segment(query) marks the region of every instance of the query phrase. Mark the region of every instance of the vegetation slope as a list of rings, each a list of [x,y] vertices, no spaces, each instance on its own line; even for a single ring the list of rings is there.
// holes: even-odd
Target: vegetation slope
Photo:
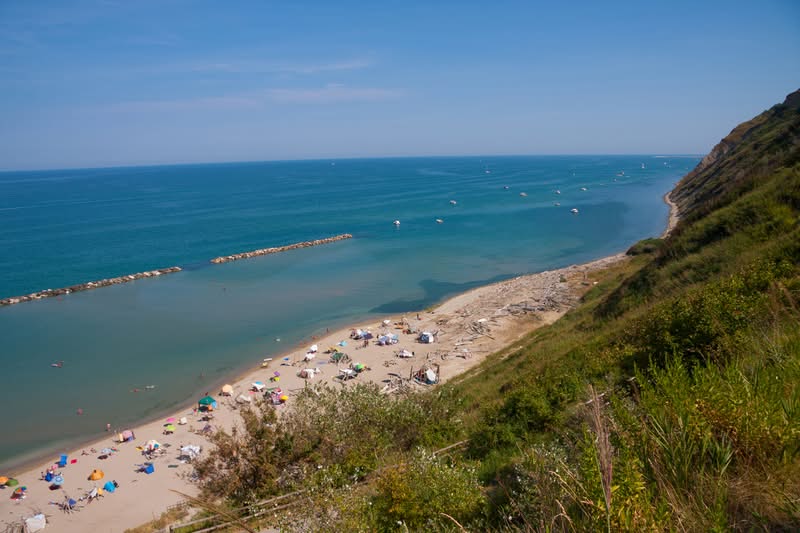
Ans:
[[[293,414],[278,421],[269,407],[246,413],[243,430],[214,437],[221,452],[197,465],[205,496],[233,508],[301,489],[307,505],[270,512],[270,524],[315,531],[489,531],[800,530],[800,91],[734,130],[672,191],[682,219],[666,240],[650,239],[631,248],[632,260],[612,270],[585,296],[583,305],[553,325],[539,330],[456,381],[429,393],[397,397],[381,395],[374,386],[360,386],[346,393],[335,389],[310,389],[300,397]],[[436,451],[459,441],[462,446]]]

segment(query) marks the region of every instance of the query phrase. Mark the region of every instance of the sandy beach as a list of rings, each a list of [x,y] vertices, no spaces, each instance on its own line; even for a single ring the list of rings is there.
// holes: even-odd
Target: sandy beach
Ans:
[[[626,258],[622,253],[584,264],[518,277],[472,290],[454,297],[432,309],[374,320],[324,334],[321,338],[309,339],[308,346],[285,353],[265,363],[254,361],[255,369],[231,383],[234,391],[232,396],[221,396],[219,390],[208,391],[219,403],[212,420],[206,421],[190,407],[173,413],[175,433],[164,435],[166,418],[131,428],[137,439],[123,443],[117,442],[117,433],[109,432],[107,438],[68,453],[68,466],[58,469],[64,480],[62,487],[52,491],[42,475],[54,462],[47,462],[25,472],[4,472],[0,474],[16,478],[27,490],[24,500],[11,500],[13,488],[0,489],[0,528],[41,512],[47,516],[48,531],[71,532],[120,532],[157,517],[169,507],[184,500],[173,490],[196,495],[198,487],[191,481],[192,465],[178,457],[182,445],[200,445],[203,454],[212,453],[206,436],[198,434],[205,426],[229,429],[239,423],[238,410],[242,405],[235,400],[239,395],[257,402],[263,395],[252,391],[252,384],[258,380],[268,388],[279,388],[289,399],[276,410],[291,409],[293,396],[309,382],[327,381],[338,387],[365,381],[381,384],[388,391],[397,386],[430,387],[405,379],[426,364],[437,370],[440,382],[444,382],[482,362],[487,357],[538,327],[555,321],[578,303],[581,295],[591,287],[597,272]],[[151,438],[161,443],[162,454],[152,460],[154,472],[150,474],[138,471],[146,460],[141,450]],[[90,502],[82,499],[94,488],[101,487],[111,479],[119,485],[115,492]],[[368,368],[352,379],[342,381],[339,376],[351,363],[359,363]],[[329,347],[336,347],[350,356],[350,363],[338,364],[330,361]],[[375,337],[366,343],[350,339],[353,329],[369,330]],[[66,513],[56,505],[68,498],[78,500],[76,512]],[[381,347],[376,339],[383,333],[397,336],[397,343]],[[419,331],[435,334],[435,343],[425,344],[418,341]],[[672,210],[665,236],[677,222],[675,206],[665,197]],[[102,480],[91,481],[87,478],[95,468],[104,472]],[[319,347],[314,359],[304,360],[311,343]],[[298,375],[305,369],[315,369],[314,377],[306,380]],[[401,349],[414,353],[411,358],[403,358],[396,355]],[[187,419],[185,426],[176,423],[183,417]]]

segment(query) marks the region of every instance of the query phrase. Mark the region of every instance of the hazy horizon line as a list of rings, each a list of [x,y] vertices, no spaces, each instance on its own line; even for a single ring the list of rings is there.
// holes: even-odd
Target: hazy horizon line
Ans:
[[[245,160],[178,162],[163,163],[117,164],[90,166],[73,166],[29,168],[0,168],[0,173],[27,172],[38,172],[68,170],[94,170],[183,166],[248,164],[294,162],[304,162],[325,161],[330,162],[364,160],[397,159],[453,158],[486,158],[493,157],[497,158],[512,157],[582,157],[605,156],[640,156],[660,159],[673,157],[677,158],[702,157],[707,154],[699,153],[680,153],[672,154],[660,152],[646,153],[633,153],[611,152],[609,153],[534,153],[526,154],[522,153],[496,154],[452,154],[430,155],[400,155],[366,156],[302,157],[290,158]]]

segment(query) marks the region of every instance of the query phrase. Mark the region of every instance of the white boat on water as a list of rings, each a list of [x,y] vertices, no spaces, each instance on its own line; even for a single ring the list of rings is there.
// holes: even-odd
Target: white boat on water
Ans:
[[[453,200],[450,200],[449,202],[450,204],[455,206],[456,204],[457,206],[457,201]]]
[[[556,191],[555,189],[555,194],[560,195],[561,193],[561,191],[557,189]]]
[[[443,223],[443,219],[438,218],[434,221],[439,224]]]
[[[396,220],[392,223],[396,226],[400,226],[400,221],[398,220]]]
[[[587,188],[585,187],[581,187],[581,189],[579,190],[583,191],[587,191]]]
[[[571,213],[576,214],[580,213],[579,212],[577,208],[573,208],[572,210],[571,208]]]

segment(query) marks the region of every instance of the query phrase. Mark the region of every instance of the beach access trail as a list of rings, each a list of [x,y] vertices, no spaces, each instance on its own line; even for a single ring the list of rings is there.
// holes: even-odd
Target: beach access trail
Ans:
[[[62,489],[49,490],[49,483],[39,478],[53,462],[47,462],[25,472],[1,472],[27,487],[27,497],[19,502],[11,500],[12,489],[0,489],[0,530],[40,512],[48,516],[47,531],[72,533],[93,532],[120,532],[158,517],[171,506],[184,500],[173,490],[196,496],[199,488],[191,480],[192,464],[177,460],[181,445],[197,445],[203,448],[202,454],[214,453],[206,437],[196,433],[207,424],[228,430],[241,423],[235,398],[241,394],[254,400],[262,396],[251,391],[253,381],[261,381],[268,387],[279,387],[290,399],[277,410],[291,409],[293,396],[308,383],[326,382],[345,387],[364,381],[374,382],[389,389],[427,362],[438,366],[440,382],[444,382],[477,365],[494,353],[520,339],[538,327],[552,323],[578,304],[581,296],[592,286],[602,270],[625,259],[625,254],[618,254],[584,264],[518,277],[472,290],[454,297],[433,309],[357,324],[309,340],[308,345],[277,356],[264,367],[260,366],[232,383],[234,391],[232,396],[224,397],[217,391],[209,391],[219,404],[211,421],[205,421],[189,406],[173,414],[174,419],[187,418],[187,425],[175,425],[175,433],[163,435],[167,418],[132,428],[137,439],[124,443],[116,443],[116,433],[110,431],[107,438],[68,453],[68,465],[60,470],[64,478]],[[336,363],[331,363],[325,350],[342,342],[348,344],[339,348],[349,355],[353,363],[361,363],[368,368],[353,379],[341,383]],[[90,503],[80,501],[76,512],[66,513],[50,502],[62,503],[67,496],[77,500],[109,480],[115,480],[119,486],[116,491]],[[148,474],[137,470],[146,460],[141,449],[150,438],[158,441],[165,454],[152,460],[155,472]],[[416,332],[428,331],[436,334],[436,342],[424,345],[417,341],[418,333],[404,333],[398,323],[404,323]],[[351,329],[369,330],[376,336],[366,346],[350,338]],[[379,346],[376,342],[378,335],[385,332],[399,336],[397,345]],[[321,370],[310,380],[300,378],[297,374],[308,367]],[[314,359],[304,361],[308,346],[318,344],[319,351]],[[104,470],[105,477],[97,482],[86,479],[94,469]],[[395,353],[404,349],[414,353],[412,358],[398,358]],[[117,450],[104,459],[99,459],[105,447]],[[672,216],[665,236],[678,220]],[[427,386],[410,384],[421,389]]]

